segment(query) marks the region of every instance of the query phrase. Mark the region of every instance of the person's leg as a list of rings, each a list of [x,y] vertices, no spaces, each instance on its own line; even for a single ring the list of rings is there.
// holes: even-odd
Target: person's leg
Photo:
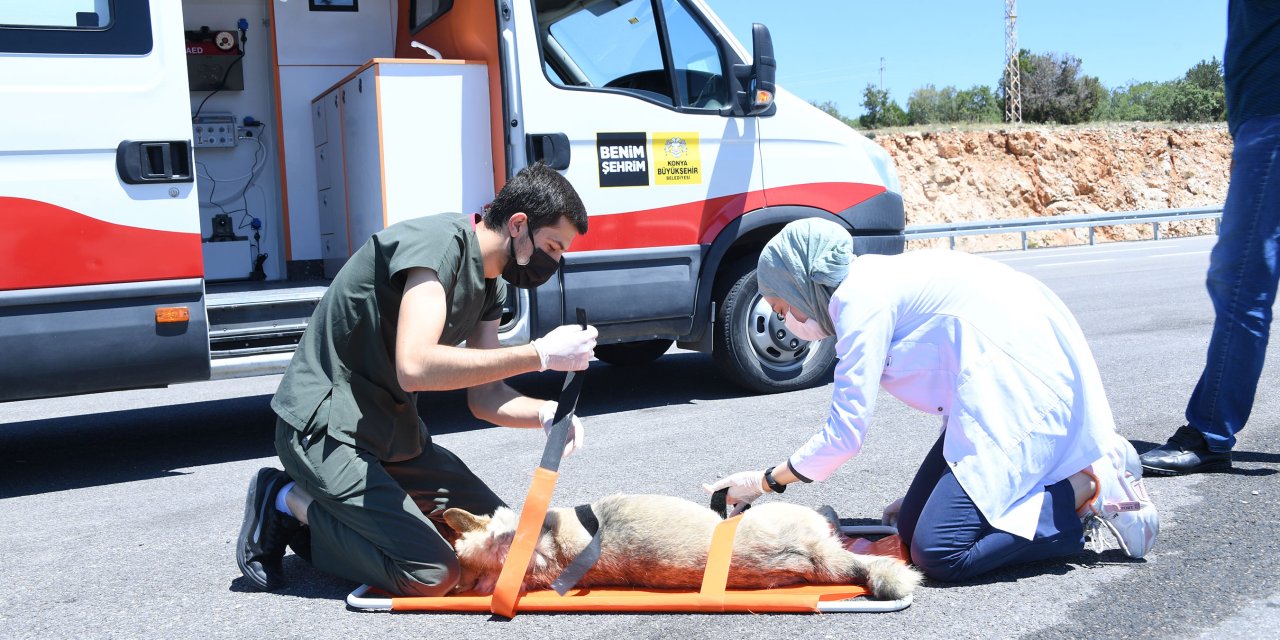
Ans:
[[[911,560],[931,579],[947,582],[963,581],[1002,567],[1080,553],[1084,549],[1083,526],[1075,511],[1080,500],[1070,478],[1045,488],[1045,498],[1034,540],[1030,540],[993,528],[978,510],[949,469],[944,469],[920,516],[910,548]]]
[[[455,532],[444,522],[443,514],[446,509],[456,507],[478,515],[489,515],[506,504],[452,452],[432,442],[428,442],[422,456],[402,462],[384,464],[384,468],[404,489],[417,506],[433,523],[443,537],[451,540]]]
[[[445,595],[456,583],[461,572],[454,551],[393,476],[372,455],[323,435],[311,439],[284,424],[278,424],[276,446],[285,470],[312,501],[304,515],[309,524],[311,561],[318,570],[355,581],[363,582],[398,595],[419,596]]]
[[[938,481],[947,470],[947,465],[942,453],[944,436],[940,435],[932,448],[926,455],[903,498],[896,527],[900,538],[906,547],[910,548],[921,514]]]
[[[1280,115],[1247,121],[1236,132],[1231,174],[1218,241],[1212,251],[1206,284],[1216,314],[1205,366],[1185,411],[1188,424],[1201,433],[1210,452],[1227,452],[1235,445],[1235,437],[1249,418],[1264,358],[1280,272],[1276,261],[1280,247]]]

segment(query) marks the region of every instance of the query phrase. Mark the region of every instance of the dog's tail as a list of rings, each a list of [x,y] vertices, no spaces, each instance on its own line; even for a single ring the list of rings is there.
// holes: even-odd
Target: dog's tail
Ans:
[[[855,554],[840,547],[823,554],[826,567],[818,567],[820,573],[831,572],[825,581],[836,582],[852,582],[864,584],[869,588],[875,598],[883,600],[896,600],[910,595],[921,580],[919,572],[897,559],[881,556]]]

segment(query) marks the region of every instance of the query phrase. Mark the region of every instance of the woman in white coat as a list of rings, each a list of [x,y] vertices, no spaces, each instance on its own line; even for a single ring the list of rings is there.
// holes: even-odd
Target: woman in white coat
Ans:
[[[767,470],[738,472],[704,488],[710,491],[729,488],[729,502],[742,508],[765,492],[782,492],[788,483],[822,481],[861,450],[880,386],[915,409],[942,417],[941,434],[902,499],[886,509],[886,520],[895,521],[914,563],[932,579],[957,582],[1011,564],[1077,554],[1083,550],[1087,528],[1106,526],[1129,556],[1142,557],[1155,542],[1159,518],[1141,483],[1141,466],[1131,444],[1117,434],[1094,359],[1073,316],[1049,289],[1033,278],[992,260],[953,251],[921,251],[892,256],[853,256],[851,237],[842,226],[827,220],[809,219],[788,224],[763,250],[756,273],[761,294],[798,337],[811,341],[835,337],[838,358],[830,413],[825,426],[783,462]]]

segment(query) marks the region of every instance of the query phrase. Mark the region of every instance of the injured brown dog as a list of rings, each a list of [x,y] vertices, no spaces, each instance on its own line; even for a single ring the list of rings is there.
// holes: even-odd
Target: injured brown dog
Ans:
[[[797,583],[865,585],[878,599],[898,599],[909,595],[921,580],[918,572],[895,558],[851,553],[843,546],[835,513],[828,507],[816,510],[777,501],[746,510],[736,531],[727,586],[731,588],[769,588]],[[602,586],[695,589],[701,585],[713,531],[721,518],[708,508],[677,497],[616,494],[594,502],[591,507],[599,524],[600,558],[576,585],[581,587]],[[492,593],[517,527],[517,515],[503,506],[491,516],[478,516],[454,507],[444,513],[445,522],[460,534],[454,545],[463,571],[456,592]],[[524,589],[546,589],[593,538],[570,507],[549,510],[524,581]]]

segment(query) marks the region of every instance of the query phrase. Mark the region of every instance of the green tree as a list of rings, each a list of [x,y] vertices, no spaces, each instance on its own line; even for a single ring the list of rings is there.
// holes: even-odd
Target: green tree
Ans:
[[[1214,58],[1207,61],[1201,61],[1189,69],[1181,79],[1163,82],[1133,82],[1110,92],[1104,105],[1100,110],[1100,119],[1123,121],[1220,121],[1225,119],[1225,87],[1222,75],[1222,64]]]
[[[940,90],[931,83],[912,92],[908,100],[907,117],[910,124],[927,124],[957,122],[959,118],[956,98],[957,93],[954,87],[948,86]]]
[[[1225,120],[1226,114],[1225,91],[1225,82],[1222,64],[1215,57],[1208,61],[1202,60],[1187,71],[1175,99],[1172,110],[1172,117],[1177,120],[1200,121],[1216,121]]]
[[[887,91],[877,89],[874,84],[868,84],[864,90],[864,99],[862,105],[867,112],[858,119],[860,127],[872,129],[884,127],[907,125],[907,115],[896,102],[890,99]]]
[[[1002,103],[994,90],[986,85],[976,85],[968,89],[958,91],[955,96],[955,101],[958,120],[966,122],[997,123],[1003,119]]]
[[[1095,118],[1108,95],[1096,77],[1083,75],[1081,71],[1081,60],[1069,54],[1035,54],[1023,49],[1020,56],[1022,116],[1025,121],[1075,124]],[[1003,78],[1001,82],[1002,94],[1006,92]]]
[[[1225,83],[1222,63],[1214,57],[1207,61],[1201,61],[1189,69],[1184,76],[1183,80],[1201,89],[1211,92],[1225,92]]]
[[[1116,88],[1109,93],[1108,98],[1099,116],[1100,120],[1117,121],[1155,121],[1168,119],[1170,92],[1159,83],[1151,82],[1132,82],[1125,86]]]
[[[1175,89],[1170,106],[1170,119],[1178,121],[1206,122],[1222,120],[1225,112],[1225,102],[1224,93],[1205,89],[1195,83],[1183,80],[1172,83]]]

